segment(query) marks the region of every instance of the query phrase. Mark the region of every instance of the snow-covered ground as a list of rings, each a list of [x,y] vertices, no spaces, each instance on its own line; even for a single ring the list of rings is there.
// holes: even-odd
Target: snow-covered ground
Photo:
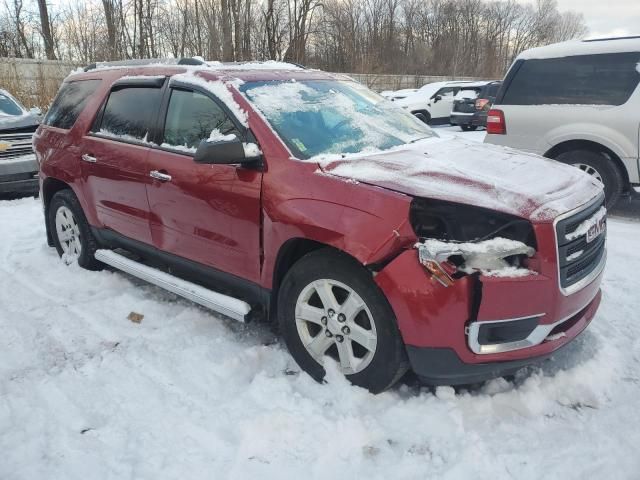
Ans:
[[[240,324],[218,316],[154,287],[115,271],[90,272],[63,264],[46,244],[40,201],[29,198],[0,203],[0,480],[144,479],[359,479],[471,479],[639,479],[640,399],[640,221],[612,218],[609,222],[609,256],[601,308],[590,328],[565,351],[541,367],[522,370],[513,382],[498,378],[471,392],[444,387],[433,390],[408,383],[376,397],[349,384],[331,367],[328,385],[317,384],[301,372],[266,326]],[[139,324],[127,319],[131,311],[145,315]]]
[[[0,479],[23,479],[294,478],[504,478],[531,479],[638,478],[640,434],[640,314],[640,251],[637,247],[640,222],[615,218],[609,221],[609,256],[602,307],[590,328],[563,353],[541,367],[522,371],[514,382],[495,380],[474,391],[435,390],[405,385],[376,397],[352,386],[332,372],[328,385],[318,385],[301,372],[266,327],[234,323],[117,272],[90,272],[64,265],[46,244],[40,204],[34,198],[0,202],[0,473]],[[139,325],[127,319],[131,311],[145,315]]]

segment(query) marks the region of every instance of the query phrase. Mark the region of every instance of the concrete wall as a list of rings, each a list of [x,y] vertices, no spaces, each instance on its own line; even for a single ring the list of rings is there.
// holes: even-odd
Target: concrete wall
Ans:
[[[347,74],[356,80],[366,85],[373,90],[380,92],[386,90],[396,90],[408,88],[418,88],[428,83],[455,80],[477,80],[477,78],[471,77],[437,76],[415,75],[402,75],[380,74]]]
[[[15,96],[28,108],[36,106],[44,110],[48,107],[56,93],[62,80],[73,70],[78,66],[70,62],[28,59],[0,58],[0,88],[6,89]]]

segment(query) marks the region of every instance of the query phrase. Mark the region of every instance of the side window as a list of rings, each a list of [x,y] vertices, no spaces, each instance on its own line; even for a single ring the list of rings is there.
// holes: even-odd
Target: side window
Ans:
[[[640,52],[586,55],[547,59],[530,59],[523,62],[505,93],[501,103],[515,105],[575,104],[598,105],[621,105],[628,100],[640,81],[640,72],[637,68],[640,58]]]
[[[112,91],[106,103],[99,128],[94,126],[93,130],[103,135],[122,138],[124,140],[133,140],[146,141],[159,104],[161,100],[161,89],[145,87],[124,87]]]
[[[495,98],[497,95],[498,91],[500,87],[500,84],[491,84],[488,88],[486,96],[489,98]]]
[[[196,91],[173,89],[171,94],[165,123],[162,146],[190,152],[194,152],[202,140],[210,139],[212,141],[221,140],[231,140],[235,137],[240,139],[240,133],[233,122],[221,107],[209,97]]]
[[[440,95],[442,97],[452,97],[456,94],[455,90],[458,90],[452,87],[447,87],[440,89],[434,96]]]
[[[70,129],[84,108],[89,98],[95,91],[102,80],[82,80],[63,84],[48,112],[43,121],[44,125],[65,129]]]

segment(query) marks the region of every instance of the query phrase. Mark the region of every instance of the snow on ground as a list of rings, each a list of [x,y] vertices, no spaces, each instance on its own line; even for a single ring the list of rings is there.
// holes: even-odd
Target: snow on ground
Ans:
[[[590,328],[564,351],[542,366],[521,371],[514,381],[494,380],[475,390],[429,389],[411,383],[377,396],[350,385],[331,369],[328,385],[319,385],[303,374],[265,326],[241,324],[219,317],[188,302],[118,272],[91,272],[63,264],[46,242],[40,202],[31,198],[0,202],[0,453],[0,477],[4,480],[61,479],[270,479],[329,478],[460,479],[464,478],[527,479],[638,479],[640,434],[640,312],[640,251],[637,247],[640,222],[621,219],[609,220],[609,255],[602,306]],[[139,325],[127,319],[131,311],[145,315]]]

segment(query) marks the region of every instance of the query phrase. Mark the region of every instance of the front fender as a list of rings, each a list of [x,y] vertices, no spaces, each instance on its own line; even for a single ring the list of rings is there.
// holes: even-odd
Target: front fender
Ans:
[[[415,242],[416,238],[409,221],[410,196],[363,184],[349,182],[334,176],[309,171],[313,177],[305,182],[306,190],[305,196],[296,188],[289,192],[281,186],[290,184],[281,181],[272,189],[267,179],[264,189],[264,212],[263,222],[264,266],[262,274],[263,284],[267,289],[271,287],[276,260],[283,245],[291,239],[305,239],[336,248],[352,256],[364,265],[374,264],[382,261]],[[293,165],[294,169],[301,166]]]

